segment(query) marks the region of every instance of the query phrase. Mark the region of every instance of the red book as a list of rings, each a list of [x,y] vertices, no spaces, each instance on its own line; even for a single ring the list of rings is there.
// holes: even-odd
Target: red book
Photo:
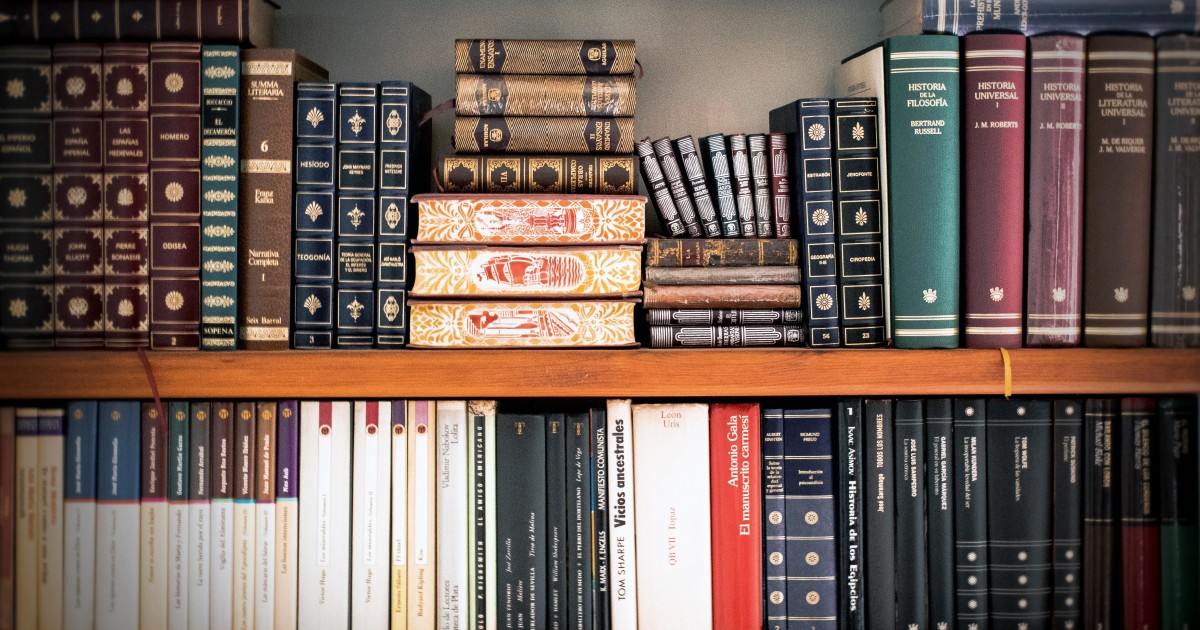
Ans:
[[[790,211],[789,158],[787,151],[787,141],[785,133],[768,133],[768,148],[770,156],[770,169],[773,216],[775,228],[775,237],[783,239],[792,238]]]
[[[977,348],[1021,347],[1022,341],[1024,283],[1024,251],[1026,88],[1026,41],[1024,36],[1008,34],[972,34],[964,37],[963,115],[965,209],[964,216],[964,254],[965,346]]]
[[[1157,466],[1157,400],[1152,398],[1126,398],[1121,400],[1119,477],[1122,484],[1120,493],[1121,571],[1123,630],[1157,630],[1160,626],[1161,577],[1160,564],[1159,486]]]
[[[760,412],[758,404],[714,404],[710,406],[711,516],[713,627],[725,630],[759,630],[763,625],[762,610],[763,585],[760,454]]]
[[[1031,347],[1077,346],[1081,338],[1082,262],[1084,72],[1085,38],[1071,35],[1045,35],[1030,38],[1030,63],[1028,179],[1028,240],[1026,310],[1026,344]]]

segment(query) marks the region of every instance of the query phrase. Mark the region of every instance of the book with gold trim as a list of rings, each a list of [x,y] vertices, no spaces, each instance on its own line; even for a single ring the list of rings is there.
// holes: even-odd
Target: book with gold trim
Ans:
[[[506,74],[619,75],[633,73],[636,61],[635,41],[631,40],[533,40],[511,39],[457,39],[455,43],[455,73]]]
[[[297,627],[299,556],[299,505],[298,501],[299,465],[299,402],[294,400],[279,401],[276,417],[275,492],[275,533],[274,572],[275,606],[273,622],[275,630],[290,630]]]
[[[634,246],[564,248],[542,247],[529,248],[479,247],[464,248],[418,247],[413,249],[416,277],[412,292],[413,298],[470,296],[489,297],[557,297],[561,296],[622,297],[638,294],[641,284],[641,248]]]
[[[598,194],[636,194],[635,157],[624,155],[457,155],[442,158],[439,171],[443,190],[448,193]]]
[[[411,331],[410,346],[495,348],[512,347],[608,347],[636,345],[633,327],[633,301],[615,301],[588,300],[583,301],[509,302],[486,303],[414,301],[411,306]]]
[[[414,197],[419,206],[419,222],[416,241],[420,243],[461,244],[641,244],[645,236],[645,196],[569,195],[527,195],[503,194],[471,195],[427,194]]]
[[[453,143],[456,150],[467,153],[529,153],[533,152],[631,154],[634,148],[634,119],[630,117],[535,117],[499,116],[481,117],[461,116],[455,119]]]
[[[633,75],[613,76],[557,75],[504,75],[460,74],[456,76],[456,93],[455,106],[459,116],[634,116],[636,111],[636,79]]]

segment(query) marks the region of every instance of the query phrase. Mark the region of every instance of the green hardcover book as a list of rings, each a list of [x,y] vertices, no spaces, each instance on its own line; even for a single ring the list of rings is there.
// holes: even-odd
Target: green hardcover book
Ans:
[[[1197,479],[1198,465],[1197,442],[1197,402],[1195,397],[1167,397],[1159,401],[1159,448],[1161,507],[1161,542],[1162,628],[1194,629],[1200,627],[1200,609],[1196,596],[1200,589],[1200,570],[1196,562],[1200,536],[1200,511],[1197,504]]]
[[[884,41],[887,112],[887,148],[891,259],[892,322],[895,347],[904,348],[954,348],[959,346],[960,224],[960,66],[958,37],[942,35],[897,36]]]
[[[201,301],[200,345],[202,350],[235,350],[237,343],[237,242],[238,174],[238,96],[240,69],[240,49],[236,46],[204,45],[201,55],[202,70],[201,221]]]

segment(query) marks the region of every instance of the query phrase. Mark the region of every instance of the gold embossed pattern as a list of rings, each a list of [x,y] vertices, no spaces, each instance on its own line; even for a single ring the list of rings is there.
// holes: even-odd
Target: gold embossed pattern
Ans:
[[[481,304],[459,303],[412,303],[410,315],[410,346],[429,347],[474,347],[478,348],[624,346],[635,344],[633,329],[633,302],[591,302],[577,302],[485,303]]]

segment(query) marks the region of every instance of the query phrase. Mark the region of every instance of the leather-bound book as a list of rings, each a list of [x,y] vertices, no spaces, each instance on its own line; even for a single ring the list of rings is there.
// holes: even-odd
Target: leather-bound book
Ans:
[[[1122,627],[1128,630],[1154,630],[1161,627],[1161,606],[1160,509],[1158,452],[1158,434],[1161,429],[1157,411],[1157,398],[1125,398],[1121,400],[1118,465],[1120,484],[1120,563]]]
[[[610,75],[633,74],[636,56],[635,41],[631,40],[532,40],[510,39],[457,39],[455,43],[455,73],[559,75]]]
[[[736,134],[728,137],[730,158],[732,169],[732,186],[736,204],[738,220],[741,227],[741,237],[746,238],[752,238],[756,236],[754,201],[751,185],[750,167],[747,138],[744,134]]]
[[[718,238],[722,236],[722,230],[718,221],[715,205],[709,191],[701,159],[697,151],[695,140],[692,136],[684,136],[671,142],[679,159],[683,175],[700,224],[706,237],[711,238]]]
[[[775,236],[772,203],[772,194],[770,176],[769,153],[766,134],[753,134],[747,136],[747,144],[753,195],[754,210],[756,235],[761,238],[770,238]]]
[[[374,280],[376,271],[375,229],[377,224],[378,208],[376,204],[379,88],[377,84],[343,82],[338,85],[338,119],[336,216],[334,220],[335,237],[334,278],[337,285],[334,316],[334,348],[368,348],[373,345],[376,309]]]
[[[794,239],[745,239],[733,240],[711,239],[650,239],[645,246],[647,267],[739,267],[781,265],[794,266],[799,262],[799,243]]]
[[[835,217],[837,242],[838,284],[840,290],[842,341],[844,345],[856,347],[878,347],[885,343],[885,319],[888,315],[888,302],[884,280],[887,267],[886,250],[883,245],[881,191],[884,181],[880,172],[879,117],[875,99],[835,99],[832,105],[833,124],[831,128],[835,141],[834,178],[836,208]]]
[[[740,326],[773,325],[798,326],[802,323],[802,312],[798,309],[683,309],[677,308],[659,309],[651,308],[645,310],[647,324],[666,326],[670,325],[689,326]]]
[[[989,616],[988,481],[989,477],[986,400],[981,399],[957,399],[954,404],[954,466],[955,492],[954,539],[956,558],[956,601],[955,605],[956,627],[986,627]]]
[[[1118,505],[1117,484],[1119,480],[1118,451],[1119,428],[1118,421],[1119,404],[1116,399],[1088,399],[1085,405],[1084,431],[1083,504],[1083,627],[1099,630],[1113,630],[1120,627],[1121,592],[1119,582],[1120,560],[1118,556]]]
[[[458,74],[456,78],[456,114],[466,116],[589,116],[603,117],[634,116],[636,112],[636,77],[632,75],[614,76],[552,75],[543,74],[527,75],[504,75]]]
[[[670,139],[665,137],[654,141],[652,145],[665,181],[685,230],[690,238],[698,238],[702,236],[702,230],[698,218],[694,202],[686,187],[682,170]]]
[[[537,153],[629,154],[633,152],[634,119],[630,117],[557,117],[501,116],[482,117],[460,116],[455,119],[453,143],[456,150],[466,153]]]
[[[334,318],[337,311],[334,275],[335,261],[334,232],[336,207],[334,201],[337,167],[335,148],[337,127],[336,84],[325,82],[301,82],[296,85],[295,132],[295,185],[293,227],[295,235],[293,254],[294,285],[292,310],[294,325],[293,347],[308,349],[332,349]]]
[[[934,398],[925,401],[925,473],[929,579],[929,628],[950,627],[955,625],[956,582],[955,513],[955,487],[957,482],[954,473],[955,453],[953,400],[948,398]]]
[[[240,49],[234,46],[204,45],[201,54],[202,61],[201,220],[200,349],[229,351],[236,349],[237,301],[236,282],[237,278],[238,138],[238,86],[240,82]]]
[[[646,186],[650,189],[649,194],[653,196],[660,223],[665,231],[664,236],[673,237],[683,236],[687,232],[674,200],[671,189],[667,182],[650,140],[646,138],[635,142],[635,149],[640,167],[642,178]]]
[[[752,267],[718,267],[684,268],[654,267],[646,268],[646,281],[661,285],[728,285],[757,284],[798,285],[800,281],[800,269],[794,266],[754,266]]]
[[[117,2],[102,0],[15,0],[5,3],[6,20],[0,24],[0,39],[7,42],[29,42],[90,41],[100,42],[131,41],[199,41],[236,44],[248,47],[270,46],[272,42],[275,11],[279,6],[270,0],[186,0],[164,3],[154,0],[124,0]]]
[[[635,174],[639,165],[635,164],[636,156],[575,155],[524,155],[508,156],[486,155],[457,155],[442,157],[439,170],[443,190],[449,193],[522,193],[545,194],[634,194],[636,190]],[[643,175],[647,185],[653,185],[648,176]],[[389,138],[385,135],[381,141],[382,147]]]
[[[804,329],[798,326],[764,325],[740,326],[663,326],[651,325],[649,329],[650,337],[650,348],[695,348],[772,347],[804,347]]]
[[[801,304],[802,289],[798,284],[788,285],[668,285],[644,284],[643,303],[648,308],[799,308]]]
[[[791,220],[790,169],[786,137],[781,133],[768,133],[767,137],[768,143],[771,190],[771,203],[776,238],[792,238]]]
[[[738,238],[741,234],[738,218],[737,206],[733,191],[732,173],[728,143],[725,136],[719,133],[700,138],[701,150],[707,155],[708,166],[707,175],[721,225],[722,235],[728,238]]]

